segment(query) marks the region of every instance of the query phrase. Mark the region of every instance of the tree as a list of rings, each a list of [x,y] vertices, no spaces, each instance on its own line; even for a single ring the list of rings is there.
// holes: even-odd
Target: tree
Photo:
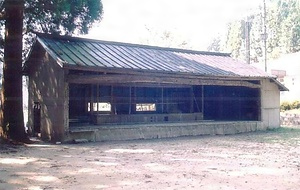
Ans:
[[[9,0],[5,2],[5,32],[4,55],[3,80],[3,96],[4,100],[3,105],[3,124],[4,131],[8,131],[8,136],[13,139],[17,139],[23,142],[26,138],[23,121],[23,116],[22,107],[23,103],[22,98],[22,40],[23,20],[24,2],[20,0]]]
[[[3,79],[3,89],[2,106],[3,116],[1,124],[6,137],[10,138],[17,141],[24,141],[27,139],[23,121],[22,94],[22,51],[23,37],[25,38],[25,42],[29,43],[32,36],[32,31],[60,34],[67,34],[69,35],[74,33],[83,34],[87,33],[92,24],[101,19],[102,11],[103,10],[101,1],[97,0],[5,0],[3,5],[4,9],[5,31],[4,54]]]
[[[268,58],[276,58],[280,56],[280,54],[292,53],[295,52],[300,51],[300,11],[299,0],[290,0],[286,1],[280,0],[271,0],[267,5],[266,10],[267,46]],[[263,11],[262,7],[257,7],[259,8],[255,12],[248,16],[252,18],[251,23],[250,39],[251,45],[250,44],[251,60],[253,62],[263,62],[264,57],[263,52],[264,42],[263,29]],[[243,26],[239,25],[239,21],[235,21],[230,23],[227,31],[227,38],[221,40],[225,41],[226,47],[226,51],[230,51],[235,58],[244,59],[244,55],[241,51],[245,43],[245,39],[242,37],[244,28]]]
[[[141,38],[140,43],[150,45],[157,45],[165,47],[180,48],[184,48],[186,49],[191,48],[188,42],[184,40],[179,38],[179,37],[174,35],[171,31],[168,30],[158,31],[152,28],[150,28],[146,26],[145,29],[147,30],[148,34],[148,38],[146,39],[142,39]],[[149,40],[150,39],[152,40]]]
[[[216,52],[220,52],[221,50],[221,38],[222,37],[218,36],[214,38],[213,38],[211,42],[210,43],[210,44],[207,48],[208,51]]]
[[[243,36],[242,30],[243,31],[242,25],[242,21],[234,21],[236,22],[229,23],[228,26],[227,38],[225,44],[225,48],[231,50],[231,53],[234,58],[240,58],[242,54],[242,48],[243,40],[242,42]]]

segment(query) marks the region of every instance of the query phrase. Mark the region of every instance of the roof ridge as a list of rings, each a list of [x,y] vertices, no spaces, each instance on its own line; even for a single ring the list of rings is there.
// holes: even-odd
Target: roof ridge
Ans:
[[[187,49],[175,48],[169,47],[165,47],[149,45],[139,44],[123,42],[110,41],[95,39],[79,37],[75,37],[66,35],[64,36],[55,34],[51,34],[39,33],[36,32],[35,34],[39,37],[44,38],[56,39],[61,40],[76,40],[93,42],[97,42],[110,45],[116,45],[125,46],[142,48],[149,49],[154,49],[159,50],[170,51],[175,52],[182,53],[199,54],[204,55],[221,56],[230,57],[231,54],[229,53],[213,52],[206,51],[202,51]]]

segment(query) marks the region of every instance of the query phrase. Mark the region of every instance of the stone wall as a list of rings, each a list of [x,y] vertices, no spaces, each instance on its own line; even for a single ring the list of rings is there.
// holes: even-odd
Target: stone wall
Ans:
[[[280,115],[281,126],[300,126],[300,111],[299,113],[289,112],[281,112]]]
[[[80,129],[72,129],[65,141],[76,141],[76,139],[84,139],[87,141],[113,141],[124,140],[147,139],[168,138],[188,136],[213,135],[228,135],[249,132],[263,130],[262,126],[262,122],[251,121],[247,122],[205,122],[183,123],[177,123],[145,124],[135,125],[103,126],[95,128],[95,126],[87,127],[83,127]]]

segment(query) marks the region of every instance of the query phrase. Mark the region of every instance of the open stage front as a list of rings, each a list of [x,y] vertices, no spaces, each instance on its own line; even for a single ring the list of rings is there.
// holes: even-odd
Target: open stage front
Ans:
[[[262,123],[260,120],[260,89],[247,87],[225,86],[182,85],[162,86],[157,85],[151,86],[105,85],[96,83],[98,84],[69,84],[69,122],[68,135],[65,141],[72,141],[78,139],[84,139],[90,141],[104,141],[125,140],[144,139],[165,138],[187,136],[210,135],[221,135],[232,134],[255,131],[261,129]]]
[[[101,114],[97,114],[93,115],[93,123],[97,125],[110,124],[122,124],[126,123],[127,124],[132,123],[130,124],[142,123],[146,123],[167,122],[189,122],[203,120],[203,114],[201,113],[182,113],[174,114],[176,113],[172,114],[142,114],[126,115],[128,114],[121,115]]]
[[[142,124],[120,125],[80,125],[71,127],[67,136],[66,141],[72,141],[78,139],[84,139],[90,141],[111,141],[126,140],[149,139],[163,138],[178,137],[189,136],[212,135],[225,135],[242,133],[247,132],[251,132],[259,130],[264,130],[262,122],[258,121],[217,121],[219,122],[211,121],[200,121],[196,122],[191,122],[161,123],[148,123]]]

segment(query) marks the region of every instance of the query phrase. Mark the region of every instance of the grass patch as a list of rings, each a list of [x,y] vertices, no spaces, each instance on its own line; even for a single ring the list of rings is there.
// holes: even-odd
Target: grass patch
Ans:
[[[274,129],[270,129],[266,131],[266,135],[263,135],[261,140],[264,142],[269,143],[277,143],[291,145],[299,145],[300,143],[300,128],[286,127],[281,127]]]
[[[286,135],[300,135],[300,128],[292,127],[281,127],[273,129],[269,129],[268,128],[267,133],[274,133]]]

